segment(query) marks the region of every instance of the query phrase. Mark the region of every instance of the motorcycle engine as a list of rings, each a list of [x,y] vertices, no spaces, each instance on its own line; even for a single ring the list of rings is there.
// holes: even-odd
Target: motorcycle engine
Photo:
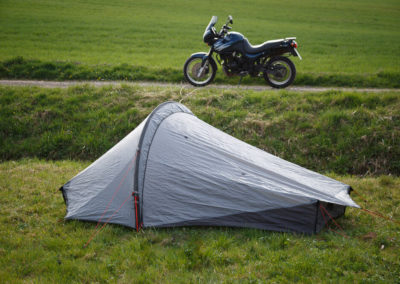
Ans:
[[[241,53],[233,52],[233,53],[225,55],[221,55],[223,70],[226,75],[230,77],[238,74],[242,71],[243,67],[244,60]]]

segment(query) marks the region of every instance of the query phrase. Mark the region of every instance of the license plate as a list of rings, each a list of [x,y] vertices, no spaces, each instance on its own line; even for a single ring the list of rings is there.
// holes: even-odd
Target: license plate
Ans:
[[[297,52],[297,48],[294,48],[295,53],[296,53],[300,60],[302,60],[302,58],[298,51]]]

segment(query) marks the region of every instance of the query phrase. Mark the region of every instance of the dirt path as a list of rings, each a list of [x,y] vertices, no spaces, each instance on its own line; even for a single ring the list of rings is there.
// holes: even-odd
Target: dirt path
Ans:
[[[126,85],[153,86],[168,87],[195,88],[187,83],[178,84],[180,83],[143,82],[140,81],[136,82],[112,81],[45,81],[23,80],[0,80],[0,85],[15,86],[35,86],[49,88],[68,88],[68,87],[86,84],[92,85],[96,87],[100,87],[110,85],[118,86],[123,84]],[[354,88],[332,87],[322,87],[300,86],[287,87],[285,90],[301,92],[318,92],[332,90],[360,92],[377,92],[400,91],[400,89],[367,88]],[[252,86],[244,85],[240,86],[236,85],[221,85],[213,84],[204,88],[231,89],[237,89],[261,91],[268,90],[276,90],[268,86]]]

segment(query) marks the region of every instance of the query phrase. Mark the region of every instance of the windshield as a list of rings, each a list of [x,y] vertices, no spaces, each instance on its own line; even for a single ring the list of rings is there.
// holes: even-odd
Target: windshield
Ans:
[[[212,17],[207,27],[206,26],[206,31],[211,29],[216,23],[218,19],[218,17],[216,16],[212,16]]]

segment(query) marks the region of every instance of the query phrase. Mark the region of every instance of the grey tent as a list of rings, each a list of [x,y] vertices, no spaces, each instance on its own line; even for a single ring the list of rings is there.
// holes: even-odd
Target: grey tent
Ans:
[[[333,218],[343,215],[346,206],[359,207],[349,196],[350,186],[284,160],[243,142],[215,128],[199,119],[184,105],[174,102],[167,102],[160,105],[138,126],[122,140],[92,164],[69,181],[61,188],[67,207],[66,219],[73,219],[114,223],[134,228],[145,227],[164,227],[192,225],[247,227],[279,231],[288,231],[306,233],[315,233],[321,230],[325,224],[323,213],[320,209],[322,204]]]

